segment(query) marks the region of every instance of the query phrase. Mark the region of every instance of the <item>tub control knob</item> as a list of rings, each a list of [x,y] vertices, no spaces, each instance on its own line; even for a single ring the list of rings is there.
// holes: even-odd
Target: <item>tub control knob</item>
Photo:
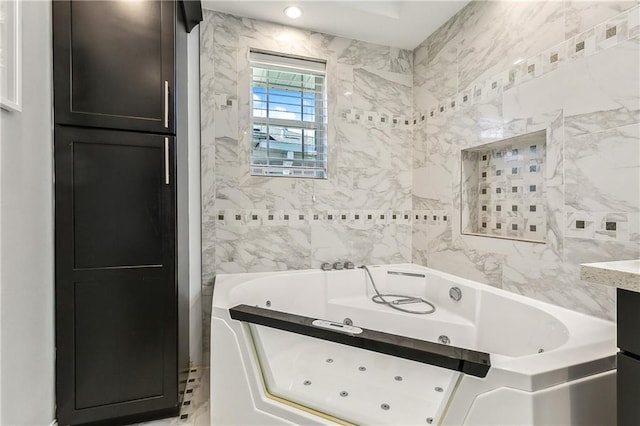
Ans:
[[[343,268],[343,263],[339,262],[335,262],[333,265],[333,269],[336,270],[342,270]]]
[[[325,262],[321,264],[321,270],[326,271],[328,271],[332,269],[332,265],[329,263]]]
[[[457,287],[451,287],[449,291],[449,295],[452,300],[456,301],[456,302],[461,300],[462,296],[462,291]]]
[[[344,268],[347,269],[353,269],[355,268],[354,263],[350,261],[346,261],[344,264]]]

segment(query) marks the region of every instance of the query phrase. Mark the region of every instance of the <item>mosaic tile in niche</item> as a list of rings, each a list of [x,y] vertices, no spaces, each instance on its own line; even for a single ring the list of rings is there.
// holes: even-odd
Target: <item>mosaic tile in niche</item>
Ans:
[[[544,196],[544,187],[540,181],[542,177],[539,173],[545,162],[546,148],[546,129],[534,133],[462,150],[462,172],[461,176],[463,213],[461,224],[462,234],[476,234],[487,235],[486,228],[491,224],[494,235],[515,239],[542,240],[546,239],[546,213],[544,208],[530,208],[536,205],[528,201],[532,198],[539,199]]]

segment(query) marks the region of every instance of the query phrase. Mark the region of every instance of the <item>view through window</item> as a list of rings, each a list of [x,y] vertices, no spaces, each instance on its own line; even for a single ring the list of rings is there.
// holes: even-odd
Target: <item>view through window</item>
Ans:
[[[326,63],[322,62],[251,51],[251,103],[252,137],[250,153],[252,175],[327,178],[327,138],[325,76]]]

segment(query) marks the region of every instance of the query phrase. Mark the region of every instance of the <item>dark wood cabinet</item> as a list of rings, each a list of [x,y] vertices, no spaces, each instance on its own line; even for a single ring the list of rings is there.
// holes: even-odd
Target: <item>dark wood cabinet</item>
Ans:
[[[177,343],[176,257],[175,238],[176,232],[174,137],[117,131],[55,126],[56,282],[57,407],[59,424],[80,423],[178,407]]]
[[[618,426],[636,426],[640,420],[640,293],[617,288],[617,343],[620,350],[617,357],[617,400]]]
[[[185,22],[197,21],[199,2],[179,3],[172,1],[53,1],[54,67],[54,103],[56,335],[56,416],[58,425],[93,423],[125,424],[178,414],[189,368],[188,200],[187,173],[187,36]]]
[[[53,6],[54,65],[55,105],[55,122],[59,124],[174,134],[176,121],[175,110],[175,33],[177,8],[174,1],[54,1]]]
[[[640,293],[619,288],[617,291],[617,340],[618,346],[621,350],[635,354],[640,356]]]

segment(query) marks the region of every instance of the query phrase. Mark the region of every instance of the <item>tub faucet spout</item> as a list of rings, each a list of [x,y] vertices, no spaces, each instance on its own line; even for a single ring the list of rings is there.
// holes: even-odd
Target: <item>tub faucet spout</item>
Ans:
[[[350,261],[346,261],[344,264],[344,268],[347,269],[353,269],[355,268],[354,263]]]

